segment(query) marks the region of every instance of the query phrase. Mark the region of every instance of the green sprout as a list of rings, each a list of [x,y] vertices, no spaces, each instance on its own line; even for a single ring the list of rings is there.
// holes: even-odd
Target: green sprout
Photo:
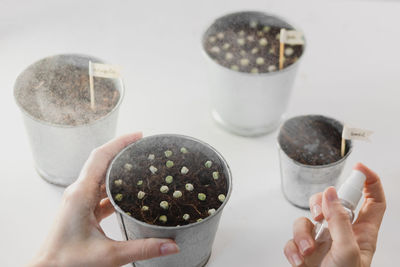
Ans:
[[[115,200],[120,201],[123,199],[123,195],[119,193],[120,194],[116,194],[115,196]]]
[[[198,199],[201,201],[205,201],[206,199],[206,195],[203,193],[199,193],[198,195]]]
[[[173,182],[173,177],[170,175],[169,175],[165,178],[165,182],[169,184]]]
[[[166,162],[166,167],[169,168],[173,167],[174,165],[173,161],[169,160]]]

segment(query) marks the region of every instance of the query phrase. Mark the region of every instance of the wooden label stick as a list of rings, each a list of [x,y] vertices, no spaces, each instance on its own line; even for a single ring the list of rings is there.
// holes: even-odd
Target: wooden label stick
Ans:
[[[279,59],[279,69],[281,70],[283,69],[284,57],[284,52],[286,36],[286,29],[282,28],[280,32],[280,42]]]
[[[92,63],[89,59],[89,76],[90,94],[90,105],[92,110],[95,111],[95,102],[94,91],[93,70]]]
[[[344,157],[346,148],[346,139],[342,138],[341,145],[341,157]]]

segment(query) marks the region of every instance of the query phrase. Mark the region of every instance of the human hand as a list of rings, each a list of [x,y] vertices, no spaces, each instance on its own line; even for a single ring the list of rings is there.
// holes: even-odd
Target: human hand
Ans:
[[[319,221],[325,218],[328,223],[332,241],[332,246],[327,254],[317,266],[328,267],[365,267],[370,266],[376,247],[378,233],[386,207],[386,201],[382,185],[378,175],[359,162],[353,167],[366,175],[366,181],[364,185],[364,201],[355,222],[351,224],[348,214],[345,211],[338,198],[336,191],[333,187],[328,188],[322,193],[318,193],[310,198],[310,209],[314,220]],[[308,261],[318,249],[312,235],[314,224],[308,219],[304,217],[296,220],[293,227],[293,239],[289,241],[284,248],[284,252],[288,260],[293,266],[302,267],[311,267]]]
[[[180,251],[174,240],[152,238],[139,240],[115,241],[107,238],[100,225],[101,220],[113,213],[114,209],[106,194],[105,183],[105,177],[108,166],[115,155],[128,145],[136,141],[142,137],[141,132],[120,137],[94,150],[85,164],[77,181],[68,187],[64,193],[62,203],[52,228],[40,251],[29,266],[94,266],[98,267],[105,266],[119,266],[140,260],[177,253]]]

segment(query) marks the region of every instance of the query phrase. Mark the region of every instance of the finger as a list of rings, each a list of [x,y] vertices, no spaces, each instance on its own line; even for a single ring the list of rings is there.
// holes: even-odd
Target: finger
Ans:
[[[385,196],[382,184],[380,179],[378,175],[374,172],[361,163],[357,163],[354,168],[362,172],[366,175],[366,180],[364,188],[364,194],[365,200],[359,212],[358,218],[355,223],[371,223],[379,229],[381,223],[383,218],[384,213],[386,209],[386,203]]]
[[[312,234],[314,226],[314,224],[308,219],[304,217],[300,218],[299,218],[294,222],[293,231],[293,239],[297,246],[301,254],[304,256],[311,254],[314,250],[315,245],[314,240]]]
[[[299,266],[304,266],[304,259],[299,251],[297,246],[293,240],[289,240],[285,246],[284,251],[285,256],[292,266],[301,267]]]
[[[150,238],[148,239],[143,239],[123,241],[114,241],[113,244],[114,248],[113,251],[117,254],[113,256],[118,266],[127,264],[132,262],[137,261],[173,254],[179,253],[179,248],[174,241],[169,239],[164,239]]]
[[[322,209],[324,216],[328,223],[329,230],[332,238],[335,244],[339,246],[351,245],[355,243],[355,241],[352,230],[352,226],[350,221],[349,216],[343,207],[339,199],[336,191],[334,187],[330,187],[325,190],[323,194],[322,205]]]
[[[104,184],[105,175],[111,160],[115,157],[115,155],[119,152],[125,147],[141,138],[143,134],[139,133],[134,133],[132,134],[128,134],[115,139],[94,150],[91,154],[89,158],[86,162],[81,172],[77,182],[80,183],[83,188],[88,191],[87,196],[94,196],[93,202],[98,202],[101,198],[102,194],[100,188]]]
[[[100,222],[105,218],[111,215],[115,210],[111,202],[108,198],[104,198],[106,199],[102,199],[95,211],[95,215],[98,222]]]
[[[310,196],[309,203],[311,214],[312,216],[315,221],[319,221],[323,219],[322,206],[322,192]]]

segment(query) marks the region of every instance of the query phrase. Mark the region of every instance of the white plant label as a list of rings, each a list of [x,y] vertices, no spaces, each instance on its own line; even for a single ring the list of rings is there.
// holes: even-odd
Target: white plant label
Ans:
[[[105,78],[119,78],[120,76],[120,72],[121,68],[119,66],[106,64],[90,62],[89,67],[89,75],[92,76],[100,77]]]
[[[343,139],[352,140],[357,140],[370,141],[370,138],[369,138],[373,133],[372,131],[358,128],[352,128],[345,125],[343,129],[342,136]]]
[[[304,45],[304,40],[303,33],[299,31],[291,30],[281,29],[280,36],[280,42],[283,43],[291,45]]]

